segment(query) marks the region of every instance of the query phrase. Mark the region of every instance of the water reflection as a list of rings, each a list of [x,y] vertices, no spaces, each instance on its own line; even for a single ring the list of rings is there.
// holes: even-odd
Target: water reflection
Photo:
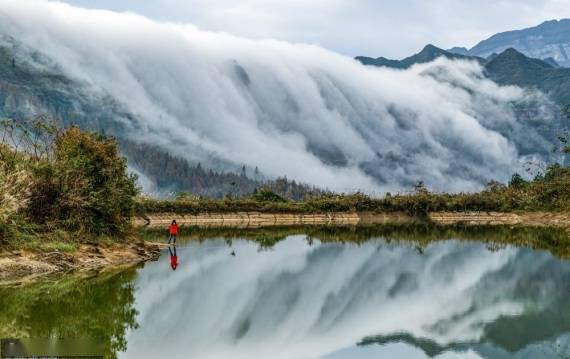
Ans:
[[[134,280],[136,273],[135,268],[118,273],[108,273],[89,279],[70,276],[54,282],[39,283],[19,288],[0,288],[0,338],[93,338],[102,340],[105,346],[106,358],[115,358],[117,352],[126,350],[127,346],[125,335],[127,329],[137,329],[136,317],[137,313],[133,306],[134,300]]]
[[[272,249],[260,252],[256,242],[231,240],[231,251],[240,255],[228,258],[228,245],[221,239],[186,245],[177,249],[186,260],[178,265],[177,276],[172,276],[169,269],[154,263],[145,266],[136,280],[136,305],[140,327],[127,333],[128,349],[123,357],[136,358],[164,357],[177,358],[309,358],[328,356],[335,357],[355,357],[356,353],[377,348],[375,356],[394,357],[393,342],[413,348],[416,357],[435,356],[451,352],[487,357],[510,357],[541,353],[540,357],[556,357],[569,354],[566,333],[570,333],[570,264],[553,258],[549,253],[511,247],[490,250],[486,243],[447,241],[422,246],[395,244],[379,239],[359,244],[324,244],[316,241],[308,247],[305,235],[294,235],[278,243]]]
[[[551,253],[565,256],[570,252],[561,233],[492,231],[492,240],[439,240],[464,236],[427,232],[403,233],[402,238],[413,236],[414,241],[394,241],[398,234],[348,228],[300,233],[264,230],[220,235],[212,233],[166,248],[160,261],[119,273],[107,273],[90,279],[65,277],[55,282],[35,284],[17,288],[0,288],[0,337],[86,337],[104,339],[108,357],[141,358],[386,358],[464,357],[507,358],[570,358],[570,263],[553,257]],[[512,246],[507,243],[526,244],[549,250],[541,251]],[[486,237],[486,232],[477,232],[477,236]]]
[[[172,245],[169,245],[168,247],[169,255],[170,265],[173,271],[177,269],[178,265],[178,260],[176,244]]]

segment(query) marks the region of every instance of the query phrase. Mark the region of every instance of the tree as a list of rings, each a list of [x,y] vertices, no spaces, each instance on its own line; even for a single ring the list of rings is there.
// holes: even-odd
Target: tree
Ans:
[[[509,187],[516,188],[521,188],[527,185],[528,183],[522,176],[517,173],[515,173],[511,178],[511,179],[509,182]]]

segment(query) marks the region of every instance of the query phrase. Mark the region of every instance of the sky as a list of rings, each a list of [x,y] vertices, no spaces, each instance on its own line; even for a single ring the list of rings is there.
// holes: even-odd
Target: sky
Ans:
[[[478,42],[498,32],[534,26],[546,20],[565,18],[570,18],[570,0],[350,0],[143,0],[64,0],[68,3],[84,7],[134,12],[156,20],[183,23],[191,23],[204,30],[226,32],[240,36],[257,39],[269,38],[295,42],[315,44],[346,55],[384,56],[394,58],[402,58],[417,52],[428,43],[445,48],[456,46],[472,47]]]

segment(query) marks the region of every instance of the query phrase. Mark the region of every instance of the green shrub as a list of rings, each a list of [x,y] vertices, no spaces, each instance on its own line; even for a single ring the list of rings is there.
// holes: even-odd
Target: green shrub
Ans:
[[[97,235],[123,235],[130,226],[130,219],[134,213],[134,199],[137,193],[136,177],[128,175],[126,160],[119,155],[116,141],[94,133],[83,132],[74,126],[56,136],[53,159],[38,161],[34,167],[34,183],[27,212],[31,219],[52,228],[63,228],[70,231],[77,231]]]
[[[128,174],[126,160],[119,155],[116,140],[100,135],[81,131],[77,128],[61,129],[55,125],[38,120],[34,122],[18,122],[3,119],[0,123],[0,132],[4,134],[0,146],[0,242],[22,244],[41,239],[48,241],[59,238],[72,238],[78,241],[88,241],[107,236],[124,237],[131,229],[131,218],[134,214],[137,189],[135,185],[136,177]]]

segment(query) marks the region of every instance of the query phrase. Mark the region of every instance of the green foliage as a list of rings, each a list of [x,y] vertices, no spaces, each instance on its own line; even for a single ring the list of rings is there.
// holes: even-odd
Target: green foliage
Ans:
[[[524,180],[522,176],[517,173],[515,173],[511,178],[511,179],[509,182],[509,187],[516,188],[523,188],[524,186],[528,184],[529,183],[525,180]]]
[[[54,160],[38,162],[34,168],[35,185],[33,186],[27,213],[36,223],[44,223],[48,226],[98,235],[121,235],[130,227],[129,221],[134,212],[134,197],[137,193],[134,176],[127,174],[126,160],[119,156],[116,141],[97,134],[82,132],[75,126],[60,133],[55,140]]]
[[[137,190],[135,185],[136,177],[128,174],[126,160],[119,155],[116,141],[99,134],[84,132],[75,127],[61,131],[56,125],[43,122],[19,123],[12,121],[3,121],[0,133],[4,135],[0,144],[0,220],[0,240],[26,246],[39,237],[50,238],[52,233],[66,233],[80,241],[90,240],[99,236],[125,236],[131,228],[131,218],[134,213]]]
[[[515,175],[508,186],[492,181],[483,191],[476,193],[463,193],[453,194],[429,192],[424,186],[420,186],[414,193],[390,195],[383,198],[372,198],[362,193],[348,194],[328,194],[317,197],[313,197],[301,202],[271,202],[255,196],[249,199],[227,199],[223,200],[203,199],[176,201],[149,199],[138,199],[138,213],[145,214],[166,212],[183,213],[233,212],[244,211],[278,213],[355,212],[401,212],[421,216],[434,211],[447,211],[451,212],[476,211],[570,211],[570,168],[554,165],[547,168],[544,174],[529,182],[525,181],[522,177]]]

